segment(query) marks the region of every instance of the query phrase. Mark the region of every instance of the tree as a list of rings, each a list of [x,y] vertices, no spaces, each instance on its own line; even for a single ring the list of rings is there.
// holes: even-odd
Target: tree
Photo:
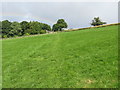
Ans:
[[[59,19],[56,24],[53,25],[52,30],[55,31],[62,31],[63,28],[67,28],[68,26],[66,22],[65,23],[64,19]]]
[[[0,20],[0,33],[2,33],[2,22]]]
[[[42,26],[42,30],[46,30],[51,31],[51,29],[50,25],[42,23],[41,22]]]
[[[29,23],[27,21],[23,21],[20,23],[22,30],[22,35],[26,34],[25,33],[25,30],[29,29]]]
[[[3,20],[5,21],[0,21],[0,33],[2,33],[2,38],[12,37],[17,36],[29,35],[36,34],[41,34],[46,33],[46,30],[50,31],[51,29],[50,25],[43,23],[41,23],[37,21],[29,21],[31,22],[24,21],[20,22],[22,23],[16,22],[11,22],[7,20]]]
[[[9,32],[11,29],[11,22],[7,20],[5,20],[0,23],[2,23],[1,28],[2,32],[1,30],[2,34],[2,36],[3,38],[5,34],[7,36]]]
[[[92,21],[91,25],[94,26],[96,26],[106,24],[106,22],[102,22],[99,17],[95,17]]]
[[[58,31],[59,29],[59,25],[58,24],[54,24],[52,28],[53,31]]]
[[[22,29],[20,23],[16,22],[12,22],[11,26],[11,30],[9,32],[10,37],[11,36],[16,36],[14,35],[21,36],[22,34]]]
[[[36,21],[31,22],[29,23],[30,29],[28,30],[30,34],[39,34],[42,29],[42,25],[38,22]]]

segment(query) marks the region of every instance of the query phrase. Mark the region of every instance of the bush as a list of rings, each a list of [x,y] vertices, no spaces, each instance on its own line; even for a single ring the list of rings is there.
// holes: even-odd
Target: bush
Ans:
[[[23,34],[26,36],[27,36],[31,35],[28,33]]]
[[[41,29],[40,34],[42,34],[46,33],[46,30],[42,30]]]
[[[95,17],[92,21],[91,25],[93,26],[97,26],[101,25],[106,24],[106,22],[102,22],[99,17]]]
[[[7,38],[7,35],[2,35],[2,38]]]
[[[24,31],[24,36],[26,33],[31,34],[32,30],[30,29],[28,29]]]
[[[19,37],[16,35],[14,35],[14,37]]]

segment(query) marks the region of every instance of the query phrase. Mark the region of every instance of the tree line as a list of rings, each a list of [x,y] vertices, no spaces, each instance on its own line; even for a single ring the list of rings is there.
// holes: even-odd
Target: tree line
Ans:
[[[11,21],[7,20],[0,21],[0,29],[1,37],[3,38],[7,38],[21,36],[27,35],[42,34],[47,33],[48,30],[48,32],[50,31],[57,32],[55,31],[60,31],[65,30],[63,29],[68,27],[68,26],[64,19],[58,19],[56,23],[52,26],[52,29],[50,25],[36,21],[31,21],[29,22],[25,21],[19,22],[13,21],[15,22],[9,22]],[[105,22],[101,22],[100,18],[98,17],[96,18],[94,18],[94,21],[93,19],[91,25],[95,26],[99,25],[106,24]]]

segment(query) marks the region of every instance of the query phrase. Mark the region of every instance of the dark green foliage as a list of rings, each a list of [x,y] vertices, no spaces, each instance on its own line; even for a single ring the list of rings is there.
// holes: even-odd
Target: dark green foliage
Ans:
[[[46,30],[51,31],[51,29],[50,25],[46,24],[42,24],[41,22],[42,26],[42,30]]]
[[[52,28],[53,31],[59,31],[59,25],[58,24],[54,24]]]
[[[63,28],[67,28],[68,26],[66,22],[65,23],[64,19],[59,19],[55,25],[54,23],[52,30],[55,31],[62,31]]]
[[[32,30],[30,29],[28,29],[24,31],[24,34],[29,33],[27,34],[31,34]]]
[[[2,38],[7,38],[7,35],[2,35]]]
[[[20,24],[23,31],[22,30],[22,35],[25,34],[25,30],[29,29],[29,23],[26,21],[22,21]]]
[[[46,30],[51,31],[51,29],[50,25],[43,23],[41,23],[37,21],[33,21],[27,22],[28,21],[23,21],[19,23],[20,22],[11,22],[7,20],[3,20],[5,21],[0,21],[0,33],[2,33],[2,38],[13,37],[21,36],[26,35],[41,34],[46,33]]]
[[[1,36],[2,30],[2,22],[0,20],[0,39],[2,35]]]
[[[40,34],[42,34],[46,33],[46,30],[42,30],[41,29]]]
[[[1,21],[0,22],[0,31],[2,34],[2,38],[11,37],[21,36],[29,34],[30,35],[39,34],[43,34],[47,32],[45,31],[52,31],[50,30],[57,31],[61,31],[64,29],[62,28],[67,28],[67,23],[63,20],[65,19],[59,19],[55,25],[54,23],[52,30],[50,26],[50,25],[43,23],[41,23],[37,21],[33,21],[27,22],[28,21],[23,21],[19,23],[20,22],[11,22],[7,20]]]
[[[29,25],[31,30],[30,34],[39,34],[40,32],[41,29],[42,31],[42,27],[40,23],[36,21],[32,21],[34,22],[30,22]]]
[[[3,32],[7,33],[11,28],[11,22],[7,20],[3,20],[5,21],[2,21],[2,28],[4,31]]]
[[[93,19],[91,25],[94,26],[96,26],[106,24],[106,22],[102,22],[99,17],[95,17],[94,20]]]
[[[28,33],[23,34],[26,36],[27,36],[31,35]]]
[[[13,22],[11,25],[11,29],[8,34],[11,36],[15,36],[16,35],[21,36],[22,34],[22,29],[20,23],[16,22]]]
[[[7,20],[3,20],[5,21],[2,21],[2,28],[1,26],[2,32],[2,38],[4,35],[8,35],[8,34],[11,29],[11,22]]]
[[[0,20],[0,29],[2,29],[2,22]]]

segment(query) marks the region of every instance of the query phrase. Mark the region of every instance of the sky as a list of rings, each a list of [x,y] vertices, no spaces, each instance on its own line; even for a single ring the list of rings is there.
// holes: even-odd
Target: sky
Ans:
[[[46,23],[52,26],[52,25],[56,23],[58,19],[63,19],[67,22],[68,26],[68,28],[76,28],[89,27],[91,22],[94,17],[100,17],[102,21],[104,21],[108,23],[108,24],[113,23],[117,23],[118,21],[118,2],[2,2],[2,5],[1,3],[0,7],[2,7],[2,9],[0,11],[0,16],[2,16],[2,18],[0,18],[0,20],[7,20],[5,19],[12,21],[16,21],[20,22],[25,20],[28,21],[38,21],[44,23]]]

